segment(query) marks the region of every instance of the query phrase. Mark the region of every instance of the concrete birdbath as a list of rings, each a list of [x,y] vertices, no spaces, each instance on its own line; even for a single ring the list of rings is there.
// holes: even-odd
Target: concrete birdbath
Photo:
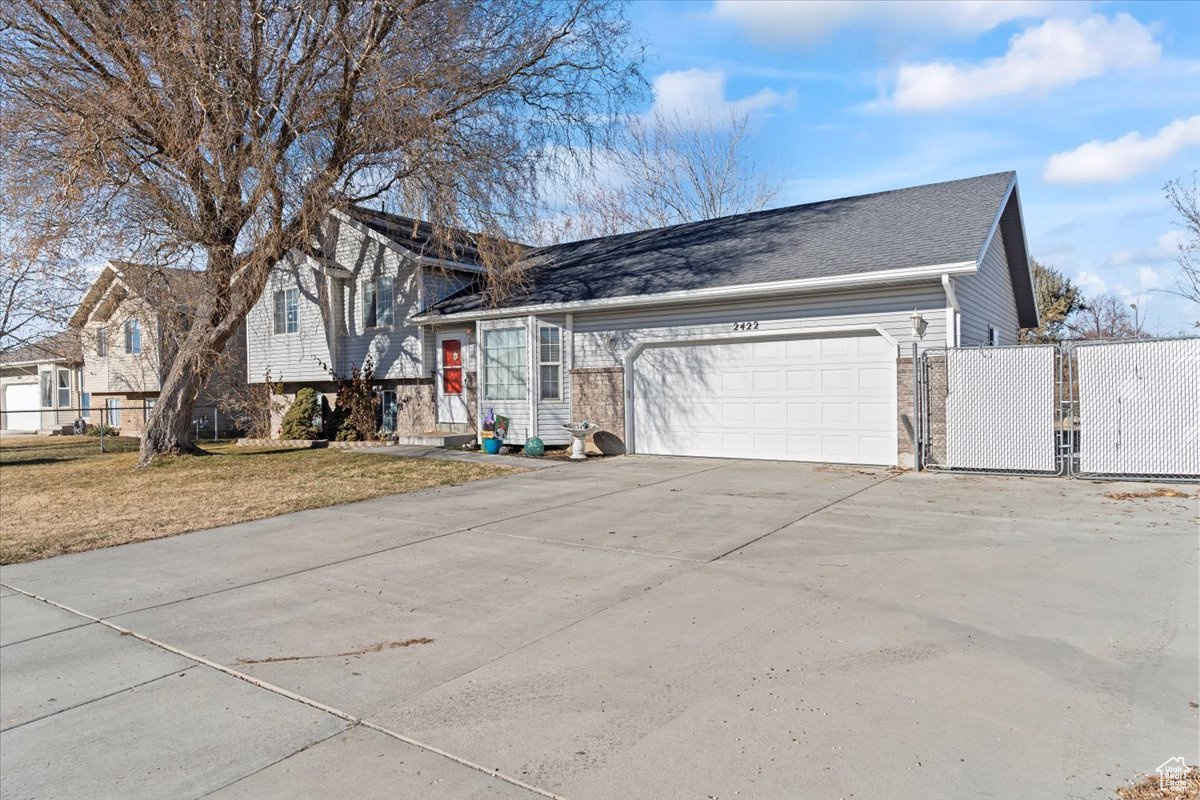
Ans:
[[[569,432],[572,437],[572,448],[570,458],[573,460],[585,460],[587,457],[585,453],[585,440],[600,430],[599,426],[586,421],[576,424],[565,424],[561,426]]]

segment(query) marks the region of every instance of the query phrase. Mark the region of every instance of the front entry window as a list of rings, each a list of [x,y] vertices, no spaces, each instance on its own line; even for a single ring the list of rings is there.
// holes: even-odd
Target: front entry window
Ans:
[[[441,359],[442,375],[442,391],[444,395],[461,395],[463,391],[462,342],[458,339],[444,339],[442,343]]]
[[[485,387],[485,397],[489,400],[517,400],[526,398],[526,332],[524,328],[509,328],[484,331]]]

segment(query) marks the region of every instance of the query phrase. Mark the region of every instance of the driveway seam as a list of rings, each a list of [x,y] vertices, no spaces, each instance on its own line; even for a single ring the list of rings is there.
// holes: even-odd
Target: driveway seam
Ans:
[[[625,492],[657,485],[725,468],[730,465],[720,465],[713,467],[648,483],[644,483],[571,501],[554,506],[548,506],[475,525],[435,534],[368,552],[282,574],[219,589],[187,597],[120,612],[100,619],[114,619],[129,615],[162,608],[227,592],[259,585],[343,564],[462,533],[471,532],[489,525],[505,522],[548,511],[556,510]],[[0,585],[25,594],[24,590],[9,584]],[[353,516],[372,516],[368,515],[356,515],[351,512],[339,511],[335,513]]]
[[[29,724],[52,718],[60,714],[80,708],[124,693],[193,669],[201,665],[197,663],[188,665],[103,695],[79,702],[42,716],[27,720],[12,726],[0,729],[0,733],[8,733]]]
[[[76,630],[93,623],[86,622],[60,629],[19,640],[10,642],[0,645],[0,649],[7,648],[16,645],[22,644],[68,631]],[[21,594],[25,593],[7,585],[3,586]]]
[[[895,473],[881,480],[875,481],[845,496],[832,501],[823,506],[805,513],[799,517],[775,528],[708,560],[706,563],[713,563],[742,550],[782,530],[858,495],[874,487],[890,481],[905,473]]]
[[[194,662],[256,687],[323,712],[349,723],[351,727],[360,725],[384,734],[405,743],[433,753],[464,766],[552,800],[566,800],[562,796],[520,780],[497,769],[492,769],[447,751],[362,719],[340,709],[283,688],[223,664],[189,652],[115,623],[16,587],[7,586],[11,589],[25,596],[45,603],[94,622]]]
[[[604,552],[636,555],[689,563],[699,564],[708,563],[703,560],[633,549],[608,547],[541,537],[525,536],[503,532],[493,531],[481,527],[468,532],[484,534],[530,542],[550,544],[558,546],[596,550]]]
[[[356,727],[352,725],[319,738],[302,746],[291,752],[265,765],[240,776],[198,796],[198,800],[202,800],[235,785],[276,765],[281,763],[331,739],[345,734]]]

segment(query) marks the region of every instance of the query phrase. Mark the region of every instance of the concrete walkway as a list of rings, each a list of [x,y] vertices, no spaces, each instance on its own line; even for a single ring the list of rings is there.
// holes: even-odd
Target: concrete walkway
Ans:
[[[1198,635],[1197,508],[1194,498],[1109,499],[1104,492],[1144,491],[1147,486],[1012,478],[894,475],[881,470],[631,456],[396,496],[0,569],[0,793],[6,798],[442,798],[1111,797],[1114,787],[1176,755],[1196,764]]]

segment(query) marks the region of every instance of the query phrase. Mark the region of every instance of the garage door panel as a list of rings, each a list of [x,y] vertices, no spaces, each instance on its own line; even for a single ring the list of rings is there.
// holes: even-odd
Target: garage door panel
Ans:
[[[633,406],[634,448],[635,452],[704,456],[894,464],[896,459],[895,368],[893,348],[880,336],[842,336],[836,337],[652,347],[642,352],[633,363]]]
[[[29,384],[11,384],[4,387],[5,413],[0,423],[8,430],[33,432],[40,429],[40,391],[37,383]]]

